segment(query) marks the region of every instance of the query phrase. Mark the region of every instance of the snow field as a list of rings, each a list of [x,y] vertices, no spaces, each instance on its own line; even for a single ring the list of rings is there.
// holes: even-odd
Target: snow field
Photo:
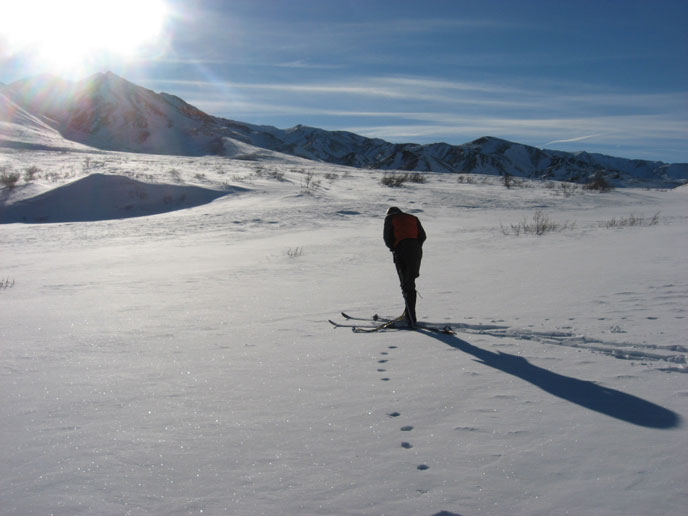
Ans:
[[[236,184],[252,190],[195,208],[148,217],[81,223],[0,226],[1,277],[14,278],[15,286],[0,292],[1,392],[0,515],[65,514],[273,514],[354,515],[373,514],[612,515],[682,514],[688,500],[685,489],[687,389],[685,384],[688,214],[685,193],[631,190],[563,197],[539,187],[508,190],[498,185],[459,185],[453,176],[430,174],[427,184],[391,189],[379,185],[377,172],[315,166],[321,187],[304,194],[299,166],[269,164],[285,174],[283,180],[250,175],[250,164],[231,162],[234,168],[216,176],[202,166],[209,186],[217,186],[229,176],[246,177]],[[356,315],[395,315],[403,308],[396,275],[381,236],[383,212],[391,204],[418,213],[429,235],[419,282],[419,318],[457,327],[456,337],[398,330],[365,336],[333,328],[326,322],[343,310]],[[574,229],[540,236],[503,236],[499,226],[528,217],[539,208],[555,220],[576,222]],[[648,217],[659,211],[663,221],[656,226],[606,230],[598,222],[635,213]],[[154,174],[155,164],[132,157],[118,172]],[[177,166],[183,182],[194,183],[200,161]],[[303,253],[290,257],[287,251],[300,247]]]

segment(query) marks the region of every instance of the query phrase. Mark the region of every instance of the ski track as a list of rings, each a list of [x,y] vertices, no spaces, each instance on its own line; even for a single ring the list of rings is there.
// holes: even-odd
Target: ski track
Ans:
[[[655,363],[661,371],[670,372],[688,373],[688,347],[681,345],[663,345],[646,344],[618,341],[607,341],[576,334],[569,331],[537,331],[493,324],[441,323],[418,321],[428,327],[440,329],[448,327],[457,332],[524,341],[532,341],[547,345],[565,346],[573,348],[577,348],[607,355],[619,359],[640,361],[646,363]],[[376,322],[374,317],[368,318],[353,316],[348,316],[346,320],[365,322]],[[380,331],[406,331],[393,328]],[[390,319],[390,317],[382,316],[381,321]],[[365,328],[364,324],[351,327]],[[348,328],[343,325],[339,328]],[[665,363],[674,364],[670,366]],[[617,330],[615,333],[622,333]]]
[[[688,373],[687,361],[688,353],[688,347],[680,345],[663,346],[659,345],[611,341],[605,341],[564,331],[554,331],[546,332],[488,325],[458,323],[449,325],[456,331],[473,334],[486,335],[493,337],[532,341],[547,345],[565,346],[583,349],[611,356],[620,359],[648,362],[667,362],[679,365],[669,368],[665,368],[661,370]],[[677,352],[670,354],[658,353],[653,351],[660,351]]]

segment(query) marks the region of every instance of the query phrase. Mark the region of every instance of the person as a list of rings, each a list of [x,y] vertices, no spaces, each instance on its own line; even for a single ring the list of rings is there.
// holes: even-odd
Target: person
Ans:
[[[384,242],[393,254],[394,261],[398,274],[405,303],[405,310],[403,316],[412,328],[416,326],[416,301],[417,295],[415,281],[419,276],[420,267],[423,254],[422,247],[426,239],[426,234],[420,221],[416,216],[403,212],[397,207],[392,206],[387,210],[384,225]]]

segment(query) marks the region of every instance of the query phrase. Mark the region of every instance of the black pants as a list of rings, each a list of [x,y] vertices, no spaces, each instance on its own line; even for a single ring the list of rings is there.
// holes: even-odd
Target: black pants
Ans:
[[[402,292],[405,300],[406,308],[405,315],[409,322],[414,326],[416,322],[416,300],[417,296],[415,284],[415,280],[419,275],[420,268],[422,257],[422,247],[416,239],[407,239],[400,242],[394,250],[394,262],[396,266],[400,281]]]

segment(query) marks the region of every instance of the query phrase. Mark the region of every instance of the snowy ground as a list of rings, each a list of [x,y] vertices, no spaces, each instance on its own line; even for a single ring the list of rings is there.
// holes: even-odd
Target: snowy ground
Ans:
[[[137,218],[49,224],[0,225],[0,338],[2,353],[0,376],[0,514],[5,515],[385,515],[683,515],[688,505],[688,390],[686,360],[688,356],[688,191],[619,190],[609,193],[567,192],[556,184],[529,183],[508,190],[497,182],[459,183],[454,175],[427,174],[427,182],[394,189],[380,185],[380,173],[299,162],[245,162],[220,159],[17,151],[1,155],[16,170],[33,165],[41,170],[33,184],[0,193],[6,206],[93,173],[224,191],[229,194],[193,208]],[[342,310],[358,315],[401,313],[402,302],[391,258],[381,239],[383,215],[390,204],[418,214],[429,235],[419,284],[419,318],[456,327],[457,335],[402,331],[363,335],[329,326]],[[568,228],[540,236],[503,234],[538,211]],[[130,195],[135,209],[155,195],[123,180],[117,195]],[[604,227],[632,216],[645,223],[618,229]]]

